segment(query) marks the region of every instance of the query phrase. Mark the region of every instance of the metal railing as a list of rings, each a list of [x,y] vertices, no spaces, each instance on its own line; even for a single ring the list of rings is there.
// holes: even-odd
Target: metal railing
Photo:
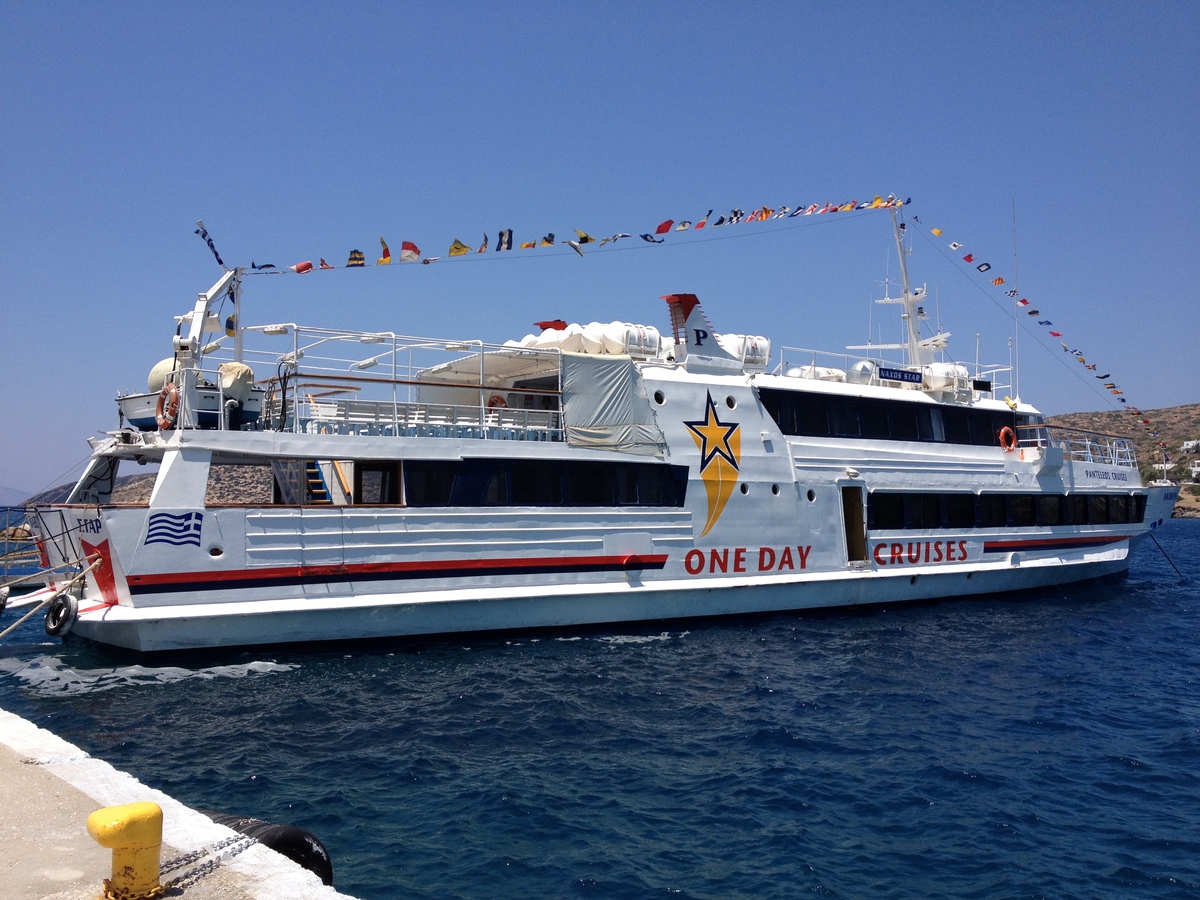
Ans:
[[[1110,465],[1137,469],[1136,447],[1130,438],[1051,425],[1018,426],[1018,442],[1020,447],[1057,447],[1063,450],[1065,458],[1080,462]]]
[[[879,378],[878,370],[887,368],[917,371],[918,367],[897,360],[851,353],[823,351],[807,348],[780,346],[779,362],[772,370],[772,374],[819,380],[846,381],[850,383],[879,385],[885,382]],[[986,365],[970,362],[954,361],[947,364],[961,367],[967,374],[959,388],[963,392],[971,392],[975,381],[990,382],[990,394],[1000,396],[1012,391],[1011,379],[1012,367],[1005,365]],[[888,381],[890,385],[920,390],[923,384]]]
[[[420,403],[343,399],[324,400],[310,396],[301,406],[301,415],[292,421],[297,431],[319,434],[446,437],[546,441],[563,441],[562,415],[558,411],[486,406]],[[270,421],[278,417],[278,401],[274,401],[275,407],[269,410]]]
[[[246,327],[243,361],[255,369],[257,387],[264,390],[260,420],[252,428],[314,434],[467,437],[506,440],[560,441],[564,440],[560,390],[561,354],[557,348],[527,348],[520,346],[408,337],[391,333],[338,331],[288,324]],[[222,345],[204,356],[195,381],[205,380],[214,409],[188,410],[189,398],[181,398],[180,420],[192,422],[201,413],[218,416],[214,427],[226,428],[225,403],[214,369],[230,355]]]

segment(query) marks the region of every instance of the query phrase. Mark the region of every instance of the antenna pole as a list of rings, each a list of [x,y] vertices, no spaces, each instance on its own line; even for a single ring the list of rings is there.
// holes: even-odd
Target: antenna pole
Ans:
[[[1020,400],[1019,381],[1019,319],[1016,305],[1014,305],[1014,343],[1013,380],[1014,400]],[[1017,231],[1015,197],[1012,202],[1013,234],[1013,290],[1019,294],[1019,280],[1017,266]]]
[[[906,263],[906,251],[903,244],[903,233],[899,224],[896,209],[894,205],[890,210],[900,267],[901,285],[903,293],[901,301],[904,305],[903,317],[906,322],[908,330],[907,344],[909,365],[926,366],[931,360],[931,354],[926,353],[920,345],[920,324],[918,319],[916,302],[918,298],[911,290]]]

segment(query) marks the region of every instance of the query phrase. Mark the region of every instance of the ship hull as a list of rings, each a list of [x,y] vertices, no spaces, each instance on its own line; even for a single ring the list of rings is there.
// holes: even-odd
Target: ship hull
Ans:
[[[147,652],[506,631],[523,631],[882,605],[1010,593],[1073,583],[1126,572],[1128,565],[1128,541],[1122,541],[1095,551],[1064,557],[1000,561],[950,570],[909,570],[893,573],[862,570],[786,579],[758,576],[712,580],[701,585],[691,582],[646,583],[634,571],[616,583],[571,586],[454,588],[421,592],[357,593],[352,582],[340,596],[329,596],[328,591],[257,600],[245,595],[236,601],[152,605],[134,608],[116,605],[81,615],[71,633],[92,641],[141,652]]]

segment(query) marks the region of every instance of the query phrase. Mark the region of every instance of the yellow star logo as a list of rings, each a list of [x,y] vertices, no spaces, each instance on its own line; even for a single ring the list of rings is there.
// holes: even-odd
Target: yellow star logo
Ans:
[[[731,496],[738,477],[740,457],[740,424],[721,422],[717,414],[715,403],[708,393],[705,412],[703,420],[683,423],[689,430],[700,452],[700,474],[705,486],[708,503],[707,517],[701,538],[713,528]]]
[[[709,392],[707,399],[705,418],[699,421],[684,422],[685,426],[691,431],[696,439],[701,452],[701,473],[707,469],[715,457],[720,456],[730,464],[736,472],[739,467],[738,455],[729,443],[739,428],[739,424],[720,423],[713,400]]]

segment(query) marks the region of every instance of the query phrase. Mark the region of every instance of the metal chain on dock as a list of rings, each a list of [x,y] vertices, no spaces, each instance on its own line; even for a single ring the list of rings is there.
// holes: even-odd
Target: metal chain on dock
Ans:
[[[160,866],[160,875],[180,869],[186,869],[174,878],[145,893],[133,894],[124,890],[114,890],[109,879],[105,879],[102,900],[154,900],[169,893],[182,892],[216,870],[222,861],[237,856],[258,842],[255,838],[238,834],[207,847],[203,847],[163,862]],[[189,869],[194,863],[199,864]]]

